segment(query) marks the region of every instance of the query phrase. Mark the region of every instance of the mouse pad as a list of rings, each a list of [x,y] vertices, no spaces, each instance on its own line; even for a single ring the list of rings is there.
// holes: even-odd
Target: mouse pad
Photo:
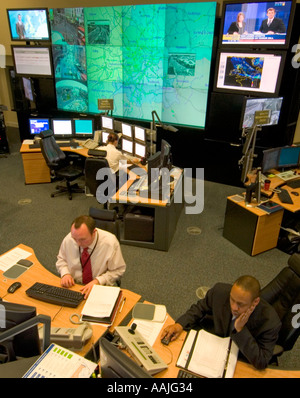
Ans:
[[[21,265],[16,264],[3,273],[3,277],[4,276],[10,279],[15,279],[17,278],[27,270],[28,268]]]

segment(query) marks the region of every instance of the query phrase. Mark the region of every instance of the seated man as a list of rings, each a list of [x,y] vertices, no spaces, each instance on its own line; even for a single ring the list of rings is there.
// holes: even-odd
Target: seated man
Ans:
[[[274,347],[276,343],[281,325],[279,318],[273,307],[264,300],[259,297],[260,291],[260,286],[258,281],[252,276],[241,276],[233,285],[222,283],[218,283],[207,292],[206,296],[195,304],[173,324],[164,329],[161,336],[174,340],[179,336],[183,329],[188,330],[194,328],[201,327],[201,323],[206,315],[212,316],[214,327],[213,333],[221,337],[226,337],[230,336],[239,348],[239,353],[249,361],[252,365],[258,369],[263,369],[267,367],[269,362],[272,357]]]
[[[76,218],[72,224],[70,233],[63,239],[57,258],[56,266],[61,278],[61,285],[68,288],[72,286],[76,283],[82,283],[85,285],[81,290],[86,299],[94,284],[109,285],[116,285],[125,271],[126,265],[122,255],[120,245],[116,237],[109,232],[96,228],[94,219],[92,217],[83,215]]]

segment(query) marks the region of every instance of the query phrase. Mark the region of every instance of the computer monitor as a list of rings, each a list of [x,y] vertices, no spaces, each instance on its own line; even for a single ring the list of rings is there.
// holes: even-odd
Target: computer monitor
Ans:
[[[72,119],[52,119],[52,128],[54,135],[55,138],[71,138],[73,135],[73,130]]]
[[[101,133],[102,137],[102,143],[107,143],[107,140],[110,133],[106,132],[107,131],[102,131],[102,135]]]
[[[114,119],[111,117],[105,116],[101,116],[102,128],[102,129],[106,130],[110,130],[113,131],[114,129]]]
[[[122,133],[123,136],[131,139],[133,138],[133,130],[131,125],[125,123],[121,123]]]
[[[138,126],[134,126],[134,137],[137,141],[145,143],[146,141],[146,129]]]
[[[272,169],[277,169],[278,165],[279,157],[281,148],[280,147],[278,148],[273,148],[266,150],[263,151],[263,156],[262,165],[261,170],[262,168],[262,173],[265,173]]]
[[[11,46],[14,65],[16,71],[16,75],[20,76],[41,77],[53,77],[52,63],[52,59],[51,50],[50,46],[33,46],[19,45],[17,46],[13,45]]]
[[[261,124],[264,126],[277,125],[279,121],[283,97],[257,98],[253,98],[245,97],[244,102],[241,120],[241,128],[249,128],[253,126],[254,122],[255,112],[258,111],[270,110],[270,122],[266,124]]]
[[[30,134],[33,135],[39,134],[42,131],[48,130],[50,127],[50,123],[48,118],[29,118],[29,126]]]
[[[30,357],[38,355],[41,353],[39,340],[38,327],[35,326],[17,335],[11,340],[0,343],[0,352],[4,355],[8,355],[8,361],[12,361],[16,359],[16,357]],[[1,304],[1,309],[5,314],[5,326],[0,329],[2,331],[8,330],[17,325],[19,325],[28,320],[36,316],[36,308],[30,306],[13,303],[2,301]]]
[[[297,167],[299,166],[299,164],[300,146],[290,146],[288,147],[282,147],[280,151],[278,162],[278,168],[282,168]]]
[[[134,144],[134,154],[136,157],[145,158],[146,156],[146,146],[147,145],[136,142]]]
[[[122,151],[130,155],[133,155],[134,154],[133,145],[133,141],[132,141],[122,138]]]
[[[101,375],[102,378],[152,378],[150,374],[139,365],[132,359],[104,337],[100,339],[99,345],[100,349],[100,353]]]
[[[92,138],[94,133],[94,126],[93,119],[74,119],[74,128],[75,138],[81,138],[79,137],[88,138]]]

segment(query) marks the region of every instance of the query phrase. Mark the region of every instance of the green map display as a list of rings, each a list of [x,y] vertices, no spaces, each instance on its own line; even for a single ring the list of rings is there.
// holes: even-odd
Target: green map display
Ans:
[[[167,4],[106,7],[50,9],[54,67],[58,109],[74,111],[98,113],[98,99],[114,99],[113,115],[116,117],[147,120],[152,120],[152,111],[156,111],[162,122],[172,124],[204,127],[206,110],[216,9],[216,2]]]

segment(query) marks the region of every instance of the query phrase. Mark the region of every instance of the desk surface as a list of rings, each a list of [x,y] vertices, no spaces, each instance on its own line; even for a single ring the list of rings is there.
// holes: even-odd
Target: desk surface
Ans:
[[[19,247],[32,253],[28,258],[34,264],[17,279],[22,283],[22,287],[13,294],[7,294],[7,289],[15,280],[4,278],[2,270],[0,273],[1,282],[0,287],[0,297],[5,296],[4,300],[16,303],[20,303],[37,307],[37,312],[41,314],[46,314],[51,317],[53,326],[68,327],[75,327],[69,320],[69,316],[75,312],[80,313],[84,304],[83,302],[77,309],[62,307],[37,300],[31,298],[26,295],[25,290],[31,286],[36,281],[60,286],[60,278],[48,271],[40,264],[33,251],[30,247],[20,244]],[[186,332],[182,332],[178,339],[170,343],[167,347],[161,344],[159,335],[153,346],[156,351],[168,365],[167,369],[154,376],[158,378],[176,378],[179,370],[176,366],[178,356],[185,338]],[[238,361],[234,376],[236,378],[300,378],[300,371],[292,370],[291,371],[269,368],[262,371],[257,370],[251,365]],[[109,330],[113,331],[115,326],[121,323],[131,310],[136,303],[142,296],[122,288],[126,301],[121,313],[118,313],[114,323]],[[94,343],[104,334],[107,328],[99,325],[93,325],[93,337],[78,354],[84,356],[91,348]],[[175,322],[168,314],[165,322],[164,327]],[[76,284],[72,289],[78,291],[81,286]]]

